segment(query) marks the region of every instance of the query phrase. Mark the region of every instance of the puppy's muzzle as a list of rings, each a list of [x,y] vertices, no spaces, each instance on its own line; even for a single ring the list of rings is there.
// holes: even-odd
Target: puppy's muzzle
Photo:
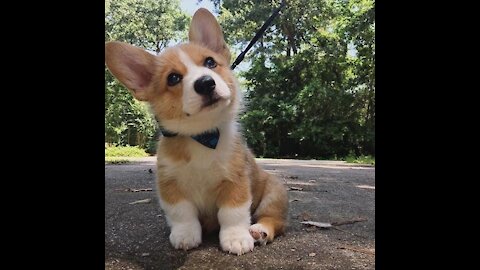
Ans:
[[[210,76],[202,76],[194,82],[194,90],[200,95],[210,98],[212,97],[216,86],[215,80]]]

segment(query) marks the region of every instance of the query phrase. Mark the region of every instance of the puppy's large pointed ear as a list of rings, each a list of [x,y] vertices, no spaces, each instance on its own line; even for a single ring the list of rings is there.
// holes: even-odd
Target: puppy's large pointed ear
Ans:
[[[105,59],[107,67],[116,78],[130,90],[135,98],[142,101],[148,100],[148,95],[147,90],[151,85],[154,72],[154,56],[142,49],[122,42],[107,42],[105,45]]]
[[[220,54],[224,56],[230,64],[231,57],[229,49],[224,40],[222,30],[216,19],[208,10],[204,8],[200,8],[194,14],[190,25],[189,34],[189,38],[190,42],[198,43],[210,49],[215,52]]]

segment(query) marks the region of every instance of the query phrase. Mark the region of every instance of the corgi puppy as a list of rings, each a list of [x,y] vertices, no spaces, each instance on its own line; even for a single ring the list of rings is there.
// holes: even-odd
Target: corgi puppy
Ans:
[[[288,202],[286,189],[278,179],[267,173],[256,164],[253,154],[249,151],[240,133],[236,119],[241,105],[241,95],[238,83],[230,68],[231,55],[225,42],[220,25],[208,10],[201,8],[193,16],[189,30],[189,42],[166,49],[156,56],[134,46],[119,42],[106,42],[105,47],[106,65],[112,74],[127,87],[136,99],[148,102],[160,125],[164,136],[158,141],[157,158],[157,183],[159,200],[171,230],[169,239],[174,248],[187,250],[199,246],[202,241],[202,232],[211,232],[219,229],[220,246],[224,251],[239,255],[252,251],[255,243],[265,244],[284,232],[287,218]]]

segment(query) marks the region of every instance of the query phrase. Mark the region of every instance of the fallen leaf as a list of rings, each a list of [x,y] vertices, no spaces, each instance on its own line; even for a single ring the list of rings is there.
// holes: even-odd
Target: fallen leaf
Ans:
[[[356,187],[364,189],[371,189],[375,190],[375,186],[363,185],[360,185],[356,186]]]
[[[309,221],[302,221],[304,222],[299,222],[306,225],[310,225],[315,226],[321,228],[328,228],[332,227],[332,224],[328,223],[319,222]]]
[[[132,205],[135,204],[143,204],[150,203],[152,199],[149,198],[149,199],[138,200],[130,203],[128,203]]]
[[[316,253],[310,253],[309,256],[312,257],[316,256]]]
[[[141,189],[130,189],[131,192],[136,192],[147,191],[151,191],[154,189],[150,188],[145,188]]]
[[[310,183],[315,183],[317,181],[315,180],[309,180]]]
[[[130,188],[127,188],[123,189],[115,189],[115,191],[131,192],[136,192],[147,191],[151,191],[154,189],[150,188],[144,188],[138,189]]]
[[[151,254],[149,253],[142,253],[141,256],[144,257],[148,256]]]
[[[304,189],[300,187],[289,187],[290,190],[301,191]]]

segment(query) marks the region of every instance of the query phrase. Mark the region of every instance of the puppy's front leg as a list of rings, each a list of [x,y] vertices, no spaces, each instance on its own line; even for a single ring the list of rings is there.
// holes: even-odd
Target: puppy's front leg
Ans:
[[[166,218],[171,230],[169,239],[174,248],[187,250],[199,246],[202,240],[202,232],[201,225],[198,219],[198,211],[194,204],[184,198],[174,181],[170,180],[171,181],[160,181],[159,185],[160,191],[160,204],[166,215]]]
[[[226,181],[221,186],[219,196],[217,200],[217,204],[219,208],[218,215],[218,219],[220,226],[220,232],[219,236],[220,240],[220,244],[223,250],[239,255],[252,251],[254,247],[254,240],[249,231],[251,221],[250,212],[251,200],[248,188],[247,187]]]

